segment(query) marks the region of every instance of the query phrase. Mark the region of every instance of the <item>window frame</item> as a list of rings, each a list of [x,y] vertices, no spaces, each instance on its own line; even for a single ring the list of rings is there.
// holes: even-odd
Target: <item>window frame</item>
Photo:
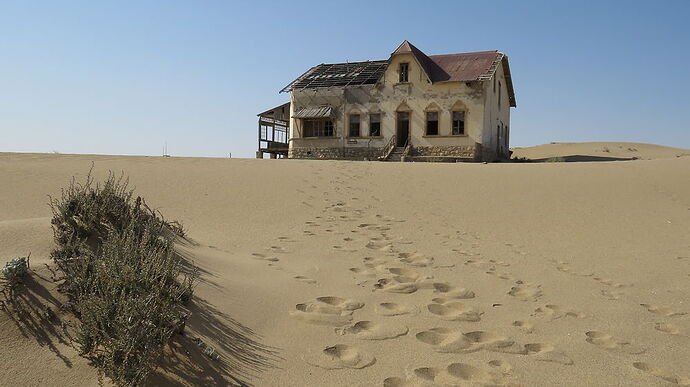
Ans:
[[[398,73],[399,77],[398,79],[398,83],[409,83],[409,62],[400,62],[398,68]],[[403,69],[403,65],[404,67],[404,72]]]
[[[348,115],[348,138],[360,138],[362,137],[361,126],[361,114],[357,113],[353,113]],[[357,124],[357,134],[353,136],[353,124]],[[353,117],[357,117],[356,122],[353,122]]]
[[[456,136],[465,136],[467,135],[466,131],[466,127],[465,122],[466,124],[467,111],[465,110],[452,110],[451,113],[451,135]],[[456,124],[455,126],[456,121],[458,121],[462,122],[462,130],[460,133],[456,133]],[[455,113],[462,113],[462,120],[456,120],[455,117]]]
[[[427,136],[431,136],[435,137],[440,135],[440,131],[439,124],[440,115],[439,111],[435,110],[427,110],[429,111],[425,111],[425,135]],[[432,135],[429,131],[429,123],[431,122],[436,122],[435,129],[436,133]],[[435,121],[429,119],[429,114],[433,114],[437,115]]]
[[[303,118],[302,121],[302,138],[335,138],[335,125],[332,119],[318,118]],[[330,130],[330,134],[326,134],[329,132]]]
[[[370,113],[369,116],[369,136],[372,137],[381,137],[381,113],[377,112],[378,113]],[[372,130],[374,122],[378,124],[378,133],[374,134]],[[378,122],[375,122],[371,119],[375,116],[379,117],[378,118]]]

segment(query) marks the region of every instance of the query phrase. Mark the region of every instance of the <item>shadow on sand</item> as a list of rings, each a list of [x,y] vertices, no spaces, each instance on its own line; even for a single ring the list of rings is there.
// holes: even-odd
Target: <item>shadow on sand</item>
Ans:
[[[248,386],[262,371],[276,367],[280,359],[277,349],[262,344],[257,334],[204,299],[195,296],[187,308],[190,314],[184,334],[175,334],[164,348],[156,369],[149,376],[145,384],[153,386],[199,386],[203,385],[226,386]],[[5,334],[16,334],[35,341],[39,346],[48,348],[70,369],[73,365],[69,357],[74,358],[78,352],[64,324],[72,323],[72,315],[61,309],[65,301],[57,298],[62,296],[57,292],[58,283],[51,276],[51,270],[42,268],[25,277],[21,283],[0,293],[0,318],[16,326],[18,333],[13,333],[8,325],[4,325]],[[201,339],[220,356],[214,360],[203,353],[195,338]],[[205,282],[213,275],[203,269],[200,273],[200,281]],[[185,271],[194,269],[192,264],[185,263]],[[208,283],[217,287],[212,281]]]
[[[280,359],[277,349],[260,343],[261,337],[249,328],[217,308],[206,300],[195,295],[188,308],[189,318],[183,335],[175,334],[160,360],[158,369],[151,374],[147,381],[147,385],[196,386],[203,385],[226,386],[230,385],[241,386],[251,386],[250,380],[257,377],[262,372],[271,368],[276,368]],[[196,270],[198,274],[198,282],[215,287],[219,287],[213,279],[216,275],[193,264],[193,255],[178,251],[178,256],[182,258],[183,272],[188,273]],[[198,344],[193,339],[199,338],[208,346],[216,351],[220,357],[215,360],[204,354]],[[193,240],[185,238],[176,242],[188,246],[198,246]]]
[[[634,157],[630,158],[612,157],[597,156],[583,155],[567,155],[569,156],[552,157],[548,158],[530,159],[514,159],[511,161],[518,162],[531,162],[535,163],[546,162],[594,162],[617,161],[626,161],[637,160],[638,158]]]
[[[6,288],[1,299],[0,306],[19,331],[22,336],[28,339],[34,339],[39,346],[49,348],[68,368],[72,368],[72,362],[59,348],[56,342],[61,346],[71,346],[71,338],[60,326],[60,322],[56,313],[60,308],[62,302],[55,298],[49,289],[56,286],[54,282],[46,278],[39,273],[34,271],[22,279],[22,283],[18,284],[12,288]]]
[[[251,330],[202,299],[195,297],[189,310],[191,314],[184,335],[175,334],[161,359],[158,370],[150,376],[147,384],[152,385],[194,386],[203,385],[226,386],[230,385],[243,386],[250,386],[250,379],[257,377],[264,370],[276,367],[280,358],[276,349],[266,346],[259,341],[260,337]],[[201,349],[192,339],[198,335],[210,347],[217,351],[221,358],[214,360],[203,354]]]

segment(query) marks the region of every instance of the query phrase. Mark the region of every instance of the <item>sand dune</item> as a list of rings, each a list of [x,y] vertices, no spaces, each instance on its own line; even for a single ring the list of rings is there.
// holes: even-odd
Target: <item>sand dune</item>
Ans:
[[[524,148],[513,148],[513,158],[525,158],[533,160],[545,160],[556,157],[562,157],[569,161],[611,161],[637,159],[660,159],[682,157],[686,157],[690,156],[690,151],[686,149],[650,144],[622,142],[587,142],[583,143],[554,143]]]
[[[690,159],[688,150],[627,143],[550,144],[516,150],[516,156],[534,159],[575,155],[630,158],[636,153],[638,160],[621,162],[457,164],[179,158],[28,154],[0,154],[0,262],[31,251],[34,276],[25,297],[27,306],[52,305],[55,310],[61,299],[46,265],[52,242],[47,195],[57,195],[73,174],[83,178],[94,161],[94,174],[101,179],[109,170],[126,173],[135,189],[168,218],[181,220],[189,231],[190,241],[178,247],[202,270],[186,338],[176,338],[152,383],[175,385],[217,385],[247,383],[259,386],[361,386],[482,385],[687,385],[690,377],[690,233]],[[9,385],[97,385],[97,374],[49,322],[12,320],[10,313],[0,313],[0,380]],[[201,356],[188,337],[195,337],[217,350],[221,357],[217,362]]]

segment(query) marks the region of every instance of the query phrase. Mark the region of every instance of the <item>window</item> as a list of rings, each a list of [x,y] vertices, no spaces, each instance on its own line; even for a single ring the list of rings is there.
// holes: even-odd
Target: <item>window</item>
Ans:
[[[437,135],[439,134],[438,129],[438,112],[427,112],[426,115],[426,135],[430,136]]]
[[[360,115],[358,114],[351,114],[349,117],[349,137],[359,137],[361,136],[360,127]]]
[[[501,82],[499,80],[498,85],[499,89],[498,90],[498,107],[500,110],[501,106],[501,90],[502,90],[501,86]]]
[[[409,64],[410,63],[400,63],[399,68],[399,82],[401,83],[408,82]]]
[[[452,135],[465,135],[465,111],[452,111]]]
[[[374,113],[376,114],[371,114],[369,115],[370,119],[370,136],[374,137],[381,136],[381,114],[379,113]]]
[[[494,75],[493,80],[493,92],[495,95],[496,91],[496,75]]]
[[[303,122],[304,133],[304,137],[333,137],[334,131],[333,121],[329,120],[319,119],[304,119]]]

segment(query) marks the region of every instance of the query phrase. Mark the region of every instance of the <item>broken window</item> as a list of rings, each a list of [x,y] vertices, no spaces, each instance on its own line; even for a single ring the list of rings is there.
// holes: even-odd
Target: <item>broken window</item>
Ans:
[[[465,111],[452,111],[452,135],[465,135]]]
[[[370,114],[370,136],[375,137],[381,136],[381,114],[379,113],[373,113],[375,114]]]
[[[438,129],[438,112],[427,112],[426,115],[426,135],[430,136],[437,135],[439,134]]]
[[[333,137],[334,133],[334,128],[333,121],[329,120],[319,119],[303,119],[304,137]]]
[[[360,129],[360,115],[358,114],[351,114],[349,117],[349,137],[359,137],[361,136]]]
[[[399,82],[401,83],[408,82],[409,63],[400,63],[399,70]]]

